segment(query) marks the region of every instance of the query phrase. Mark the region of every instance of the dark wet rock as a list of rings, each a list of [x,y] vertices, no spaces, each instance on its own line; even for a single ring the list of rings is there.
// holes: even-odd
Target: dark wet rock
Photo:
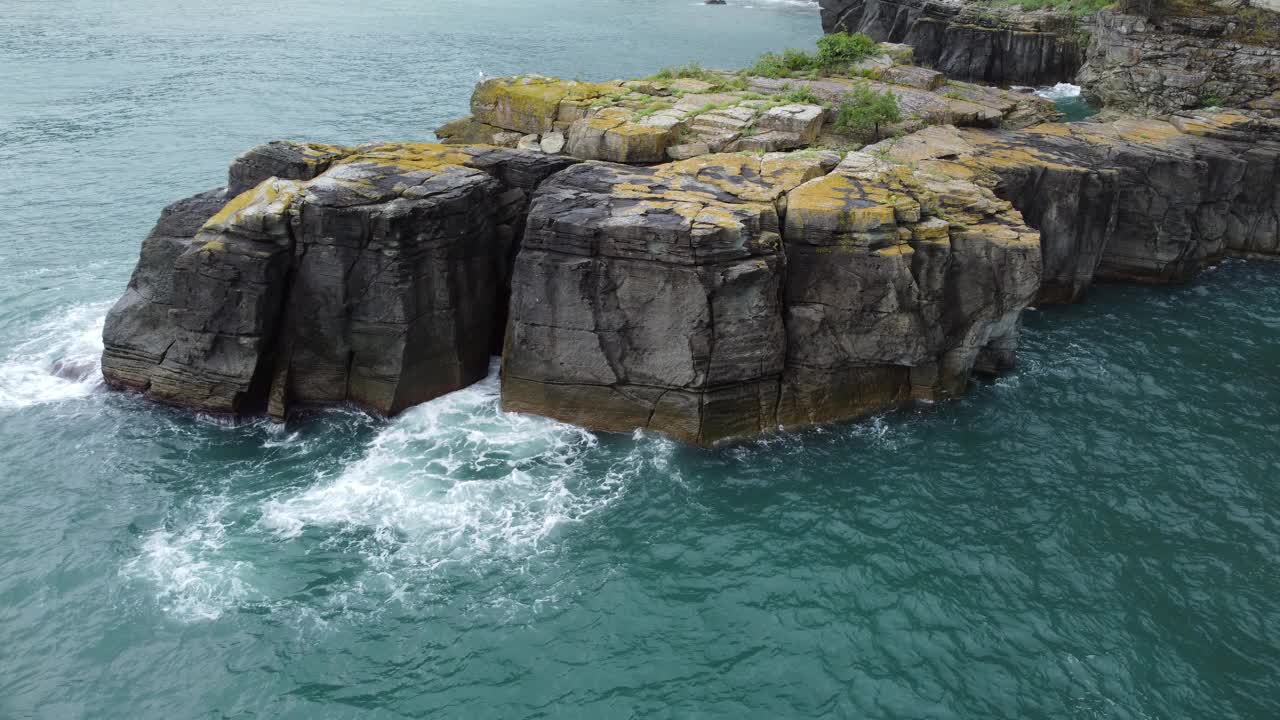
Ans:
[[[1066,14],[1016,12],[1007,8],[993,9],[983,5],[952,0],[820,0],[822,24],[825,32],[861,32],[876,40],[914,46],[916,63],[939,70],[951,78],[997,84],[1051,84],[1071,79],[1083,63],[1083,51],[1076,19]]]
[[[232,198],[256,186],[267,178],[274,177],[282,179],[309,180],[324,172],[336,161],[350,153],[348,148],[312,143],[299,143],[284,141],[273,141],[245,152],[232,162],[228,174],[227,196]]]
[[[522,227],[529,191],[550,174],[573,163],[570,159],[492,148],[463,149],[421,144],[388,144],[348,150],[322,174],[308,181],[269,178],[226,203],[220,194],[207,194],[171,207],[146,243],[130,289],[109,315],[104,335],[103,373],[110,385],[144,390],[150,398],[210,412],[243,415],[266,410],[282,417],[290,405],[353,403],[387,415],[483,378],[503,320],[511,258]]]
[[[924,180],[867,155],[853,154],[831,174],[836,158],[821,154],[765,155],[707,155],[654,170],[588,162],[558,175],[537,192],[516,268],[503,377],[503,407],[606,430],[649,428],[699,445],[749,435],[780,425],[802,425],[882,411],[919,397],[943,397],[962,390],[983,349],[1016,343],[1019,313],[1034,296],[1040,276],[1037,235],[1022,225],[1016,211],[984,188],[943,176]]]

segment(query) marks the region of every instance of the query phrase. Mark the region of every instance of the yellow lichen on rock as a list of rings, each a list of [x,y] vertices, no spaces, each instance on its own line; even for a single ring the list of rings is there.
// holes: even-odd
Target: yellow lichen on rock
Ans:
[[[490,79],[480,84],[473,94],[471,102],[473,115],[479,122],[514,131],[537,134],[551,132],[560,118],[561,103],[566,101],[578,107],[609,93],[613,87],[577,81],[569,81],[534,75]]]
[[[209,243],[221,240],[229,233],[252,240],[273,238],[283,232],[288,222],[287,213],[306,184],[300,181],[269,178],[255,187],[242,193],[230,201],[201,227],[195,237],[196,245],[207,248]],[[225,244],[214,245],[213,251],[230,250]]]
[[[379,143],[357,147],[355,153],[344,158],[336,165],[350,165],[366,163],[400,168],[406,171],[439,171],[448,166],[465,167],[472,157],[467,148],[456,146],[433,143]]]

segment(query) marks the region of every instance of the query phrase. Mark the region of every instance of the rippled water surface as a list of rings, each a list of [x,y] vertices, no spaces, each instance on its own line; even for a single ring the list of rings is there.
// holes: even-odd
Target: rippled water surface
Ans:
[[[667,63],[739,66],[762,50],[807,45],[819,31],[811,8],[756,0],[715,8],[675,1],[390,0],[383,2],[0,2],[0,517],[0,718],[573,718],[1280,718],[1280,266],[1229,261],[1188,287],[1101,287],[1084,306],[1030,311],[1021,368],[957,402],[708,452],[649,436],[596,435],[549,421],[498,413],[493,380],[412,410],[389,424],[338,411],[296,425],[231,427],[101,391],[95,362],[103,314],[125,285],[140,240],[164,203],[216,184],[234,153],[275,136],[324,140],[429,139],[431,127],[463,112],[474,77],[529,69],[594,79],[638,74]]]

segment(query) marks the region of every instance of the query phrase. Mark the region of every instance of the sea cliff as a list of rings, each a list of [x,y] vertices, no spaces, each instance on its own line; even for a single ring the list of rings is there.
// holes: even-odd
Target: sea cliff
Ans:
[[[632,81],[588,83],[536,76],[491,79],[476,87],[470,116],[437,131],[445,143],[395,143],[349,147],[275,141],[234,160],[225,186],[173,204],[147,238],[129,288],[106,319],[102,370],[108,383],[168,403],[236,417],[266,412],[282,420],[299,408],[350,403],[387,416],[481,379],[491,354],[502,353],[502,406],[612,432],[645,428],[702,446],[777,429],[852,418],[964,392],[972,373],[1000,373],[1014,366],[1022,311],[1033,303],[1080,301],[1097,278],[1155,283],[1186,281],[1224,254],[1280,255],[1280,123],[1255,110],[1198,111],[1084,124],[1056,123],[1053,105],[1032,95],[962,82],[914,63],[911,48],[885,43],[868,57],[834,70],[729,73],[690,68]],[[892,93],[904,112],[879,134],[894,136],[865,146],[840,122],[840,104],[866,90]]]

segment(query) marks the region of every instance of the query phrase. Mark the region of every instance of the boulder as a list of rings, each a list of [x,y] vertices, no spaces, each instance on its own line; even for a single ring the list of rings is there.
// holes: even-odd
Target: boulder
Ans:
[[[705,142],[696,142],[674,145],[667,148],[667,155],[672,160],[682,160],[702,155],[709,154],[711,150],[710,146]]]
[[[569,131],[567,141],[567,152],[574,157],[591,160],[603,160],[622,163],[656,163],[666,159],[666,150],[671,140],[671,131],[614,117],[600,116],[574,122]]]
[[[569,81],[533,75],[489,79],[478,85],[471,98],[472,113],[476,121],[523,134],[540,134],[553,132],[557,121],[571,122],[585,116],[586,110],[595,99],[616,89],[608,86],[576,81]]]
[[[761,114],[755,126],[763,130],[771,130],[794,134],[801,141],[792,147],[809,144],[816,140],[822,128],[825,110],[819,105],[789,104],[772,108]]]
[[[298,143],[286,141],[273,141],[245,152],[233,160],[228,171],[227,193],[229,197],[234,197],[254,187],[268,177],[299,180],[309,180],[324,172],[336,161],[348,154],[349,150],[336,146],[313,143]]]
[[[554,154],[559,154],[564,150],[567,141],[565,134],[558,132],[552,132],[543,136],[540,142],[540,150],[545,153]]]

